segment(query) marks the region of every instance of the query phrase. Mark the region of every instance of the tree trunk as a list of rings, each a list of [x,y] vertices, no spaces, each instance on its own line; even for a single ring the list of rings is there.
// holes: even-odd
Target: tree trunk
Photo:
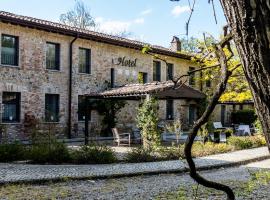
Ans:
[[[243,65],[245,75],[250,86],[259,120],[261,121],[263,129],[267,141],[269,152],[270,150],[270,0],[220,0],[222,6],[229,25],[232,31],[233,37],[234,40]]]

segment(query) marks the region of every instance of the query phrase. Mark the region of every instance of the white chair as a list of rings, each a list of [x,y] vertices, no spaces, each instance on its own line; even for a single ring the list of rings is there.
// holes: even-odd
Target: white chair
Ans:
[[[130,146],[131,140],[131,138],[130,133],[121,133],[120,135],[117,128],[112,128],[113,138],[114,138],[114,142],[118,144],[119,147],[122,142],[125,146],[126,145]]]
[[[243,134],[245,135],[247,134],[251,136],[251,131],[249,125],[239,125],[238,129],[237,130],[237,131],[245,133]]]
[[[225,126],[224,128],[221,122],[213,122],[213,125],[215,129],[225,129]]]

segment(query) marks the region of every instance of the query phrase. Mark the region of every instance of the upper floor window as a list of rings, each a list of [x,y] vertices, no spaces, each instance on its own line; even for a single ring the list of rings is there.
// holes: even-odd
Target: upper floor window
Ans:
[[[59,120],[59,95],[57,94],[45,94],[45,121],[48,122],[58,122]]]
[[[60,44],[53,43],[49,42],[47,42],[46,47],[46,68],[52,70],[59,70],[60,68]]]
[[[18,54],[19,56],[18,49],[18,37],[14,36],[6,35],[2,35],[1,42],[2,46],[1,51],[1,64],[8,65],[18,66]]]
[[[191,73],[189,77],[189,85],[190,85],[194,86],[195,84],[195,73]],[[194,71],[195,69],[195,67],[189,67],[189,71]]]
[[[86,73],[90,74],[91,72],[91,51],[90,49],[80,48],[79,49],[79,72],[82,73]]]
[[[206,80],[205,85],[206,83],[206,87],[209,87],[207,88],[211,87],[212,83],[211,84],[211,80],[207,79],[209,80]]]
[[[171,63],[167,64],[167,75],[166,80],[168,81],[169,80],[173,80],[174,72],[173,74],[174,68],[173,64],[169,64]]]
[[[154,61],[153,64],[153,81],[161,81],[161,63],[158,61]]]
[[[138,76],[138,80],[140,84],[141,83],[144,84],[148,82],[148,74],[144,72],[139,72]]]
[[[3,108],[2,121],[6,123],[10,123],[19,122],[20,120],[20,99],[21,97],[20,93],[14,92],[3,92],[2,100]]]
[[[111,85],[110,84],[111,88],[114,88],[115,86],[115,69],[113,68],[111,68],[110,73],[111,79],[111,83],[110,81]]]

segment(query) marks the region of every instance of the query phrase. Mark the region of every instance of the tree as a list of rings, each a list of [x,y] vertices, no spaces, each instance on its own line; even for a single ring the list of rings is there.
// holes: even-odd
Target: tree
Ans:
[[[231,31],[231,35],[234,41],[243,65],[244,73],[250,87],[258,117],[262,125],[263,131],[267,141],[269,152],[270,150],[270,86],[270,44],[270,4],[269,0],[220,0],[229,27]],[[191,16],[194,10],[194,5],[197,0],[193,0],[194,4],[190,6],[191,8]],[[208,2],[214,6],[214,0],[209,0]],[[187,23],[187,31],[190,19],[190,17]],[[181,1],[179,0],[169,0],[172,1]],[[215,8],[214,10],[214,17],[215,15]]]
[[[73,9],[64,14],[61,14],[60,17],[60,22],[66,25],[83,29],[92,30],[106,33],[107,34],[113,35],[118,37],[122,37],[126,38],[132,35],[132,33],[126,30],[115,32],[114,33],[110,32],[105,32],[101,30],[100,29],[100,25],[96,23],[94,17],[92,17],[90,10],[81,0],[75,0],[75,4]]]
[[[204,178],[197,172],[195,164],[192,158],[191,152],[192,146],[197,135],[202,126],[207,122],[215,107],[217,105],[222,94],[225,92],[228,81],[230,77],[234,72],[242,64],[235,62],[231,62],[236,59],[233,50],[232,52],[231,43],[231,34],[227,35],[227,28],[224,31],[224,37],[222,41],[217,43],[212,44],[209,48],[206,44],[204,49],[202,49],[201,53],[195,56],[192,60],[198,64],[201,68],[190,71],[186,74],[182,75],[176,79],[171,81],[175,82],[175,87],[178,88],[182,86],[184,78],[189,76],[197,72],[201,72],[210,69],[214,69],[218,70],[219,75],[220,79],[218,84],[214,91],[212,96],[209,100],[209,102],[205,109],[202,113],[198,120],[195,121],[189,134],[185,144],[185,148],[184,152],[190,169],[190,176],[196,181],[206,187],[212,188],[223,191],[227,194],[228,199],[235,199],[234,193],[230,187],[225,185],[208,180]],[[144,53],[150,54],[156,59],[158,59],[164,62],[168,65],[168,63],[165,58],[164,58],[151,52],[151,47],[145,46],[142,51]]]
[[[88,29],[95,28],[96,26],[96,24],[94,18],[91,16],[90,11],[84,3],[80,0],[76,0],[74,8],[66,13],[60,15],[60,22],[66,25],[84,29]]]
[[[150,98],[146,98],[142,104],[138,109],[138,112],[136,120],[139,128],[141,129],[142,133],[143,147],[147,149],[157,148],[160,144],[160,132],[158,129],[158,119],[159,121],[158,112],[158,100],[152,97],[148,97]]]
[[[250,1],[244,0],[220,0],[225,15],[231,30],[234,41],[242,62],[245,76],[250,86],[255,105],[256,110],[262,126],[268,145],[269,152],[270,150],[270,73],[270,4],[270,0],[254,0]]]

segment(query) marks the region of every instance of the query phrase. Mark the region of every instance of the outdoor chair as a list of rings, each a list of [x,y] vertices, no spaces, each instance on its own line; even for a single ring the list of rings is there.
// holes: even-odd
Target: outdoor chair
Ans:
[[[238,129],[237,130],[236,135],[242,136],[243,134],[243,136],[250,135],[251,137],[251,133],[250,126],[248,125],[239,125]]]
[[[120,135],[117,128],[112,128],[113,138],[114,138],[114,142],[118,144],[119,147],[120,145],[121,144],[130,146],[131,140],[131,134],[129,133],[121,133]]]
[[[222,123],[220,122],[213,122],[213,125],[215,129],[227,129],[231,127],[223,127]]]

